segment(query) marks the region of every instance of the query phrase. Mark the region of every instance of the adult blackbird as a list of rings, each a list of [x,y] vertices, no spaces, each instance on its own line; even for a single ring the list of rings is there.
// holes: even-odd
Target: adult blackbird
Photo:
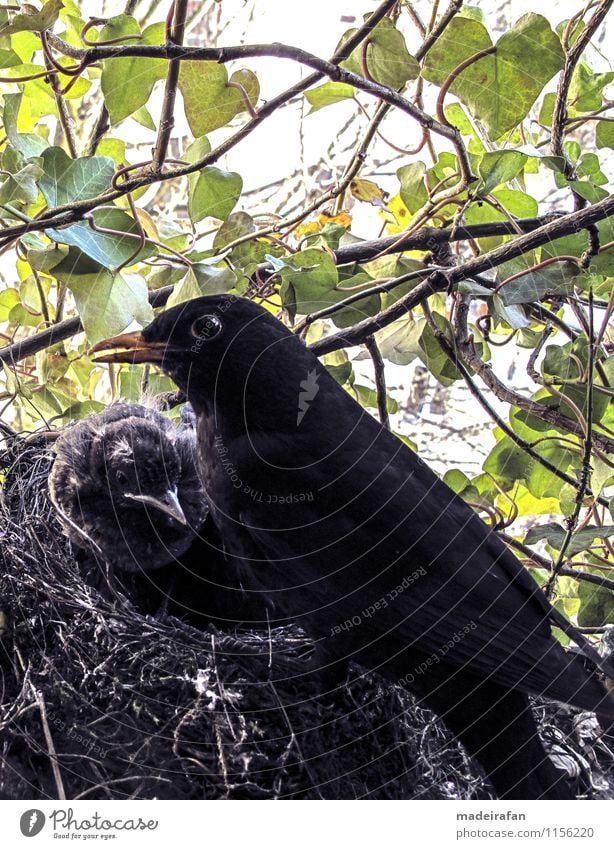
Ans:
[[[614,717],[614,704],[595,675],[587,673],[580,659],[567,654],[551,633],[551,620],[568,628],[524,568],[499,539],[413,452],[369,415],[333,378],[299,339],[263,308],[245,299],[222,295],[198,298],[165,311],[140,333],[125,334],[96,345],[94,351],[116,351],[99,357],[100,362],[156,362],[186,394],[196,412],[204,483],[213,518],[227,547],[251,584],[265,589],[282,617],[302,622],[317,641],[323,668],[333,670],[350,658],[408,687],[441,717],[483,766],[502,798],[571,798],[571,789],[549,759],[539,739],[527,694],[535,694],[599,712],[608,722]]]
[[[134,404],[116,404],[67,428],[59,436],[54,445],[56,455],[48,481],[48,490],[65,533],[78,548],[87,550],[111,568],[128,572],[149,571],[173,562],[191,546],[207,516],[208,510],[198,466],[195,433],[187,428],[179,429],[157,411]]]

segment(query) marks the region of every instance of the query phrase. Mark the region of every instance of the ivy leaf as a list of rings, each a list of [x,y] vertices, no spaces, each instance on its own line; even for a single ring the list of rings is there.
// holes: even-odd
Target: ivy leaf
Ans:
[[[28,11],[16,14],[8,25],[0,26],[0,37],[3,37],[26,31],[29,32],[42,32],[52,28],[58,19],[60,10],[64,7],[62,0],[47,0],[40,11],[31,5],[27,7]]]
[[[499,290],[498,295],[505,306],[527,303],[541,300],[548,295],[564,295],[573,293],[573,281],[578,272],[577,266],[570,262],[553,263],[541,269],[530,271],[502,286]],[[522,270],[522,259],[519,263],[510,262],[498,268],[496,275],[497,282],[501,282],[516,273],[513,269]]]
[[[497,481],[512,483],[519,480],[525,480],[529,470],[529,463],[526,453],[513,442],[511,438],[504,436],[499,440],[486,459],[483,465],[484,471],[494,476]]]
[[[51,147],[41,153],[44,173],[39,180],[40,188],[49,207],[69,204],[75,201],[96,197],[110,188],[115,171],[115,164],[111,158],[102,156],[86,157],[73,160],[60,147]]]
[[[225,294],[236,285],[237,277],[233,271],[226,267],[219,268],[202,262],[195,264],[189,268],[183,280],[176,285],[167,303],[167,307],[205,295]]]
[[[157,81],[165,78],[168,66],[167,61],[163,59],[130,57],[115,58],[104,61],[101,79],[101,87],[105,103],[112,124],[116,124],[145,106]],[[140,27],[133,17],[126,15],[118,15],[109,19],[100,34],[100,40],[111,40],[128,36],[143,36],[133,43],[148,45],[159,45],[164,43],[165,38],[164,23],[152,24],[141,33]]]
[[[209,216],[222,220],[226,220],[238,201],[243,187],[243,181],[240,174],[233,172],[228,172],[213,166],[206,166],[200,170],[196,179],[190,181],[189,189],[188,210],[191,220],[195,223]]]
[[[449,88],[466,104],[475,118],[481,121],[494,139],[499,138],[525,118],[544,86],[564,65],[564,56],[560,41],[545,17],[532,12],[525,15],[497,41],[495,53],[481,58],[463,71]],[[427,80],[442,85],[452,71],[463,61],[478,52],[492,46],[490,35],[481,22],[457,16],[451,22],[427,55],[422,73]]]
[[[137,237],[140,230],[132,217],[120,209],[107,207],[97,209],[92,213],[95,224],[99,227],[118,231],[119,235],[101,232],[92,229],[86,220],[59,230],[53,229],[45,229],[45,234],[57,243],[75,247],[95,261],[110,270],[118,268],[130,260],[140,242]],[[132,264],[155,255],[157,248],[147,241],[131,262]]]
[[[573,534],[569,547],[566,553],[570,557],[592,546],[595,540],[607,539],[614,535],[614,525],[608,525],[599,527],[593,526],[584,528]],[[557,523],[549,523],[531,528],[526,535],[524,542],[528,545],[533,545],[545,539],[553,548],[560,550],[566,535],[565,529]]]
[[[309,90],[304,93],[305,98],[311,106],[310,112],[307,114],[312,114],[322,108],[348,99],[353,97],[355,92],[354,87],[345,83],[335,82],[330,81],[314,89]]]
[[[401,199],[406,208],[413,214],[427,202],[428,196],[424,180],[426,173],[426,167],[423,162],[419,161],[401,167],[397,171],[397,176],[401,185],[400,190]]]
[[[409,54],[403,37],[390,18],[382,18],[371,31],[363,44],[356,48],[342,66],[360,76],[365,76],[362,64],[363,56],[369,76],[376,82],[399,90],[406,82],[417,78],[421,70],[414,57]],[[357,30],[351,28],[344,36],[339,46],[343,45]]]
[[[107,269],[101,268],[92,273],[82,274],[63,273],[63,278],[73,295],[90,344],[122,332],[134,321],[143,326],[153,320],[153,308],[149,305],[146,281],[140,275],[124,273],[115,274]]]
[[[362,385],[354,384],[351,391],[356,395],[359,402],[363,407],[367,408],[378,409],[378,400],[376,391]],[[393,414],[398,411],[398,404],[391,396],[386,395],[386,403],[387,411]]]
[[[12,94],[3,94],[4,103],[3,116],[3,126],[7,136],[13,148],[23,154],[26,159],[38,157],[49,145],[45,139],[35,133],[25,133],[18,130],[17,126],[23,95],[22,93]]]
[[[581,602],[577,620],[580,627],[599,627],[610,625],[614,620],[614,595],[610,589],[581,580],[578,582],[578,595]],[[590,573],[603,578],[611,578],[611,572],[591,568]]]
[[[309,248],[292,256],[292,267],[284,267],[280,273],[283,281],[281,291],[282,300],[287,307],[294,311],[304,315],[319,310],[335,301],[334,291],[338,281],[338,272],[332,257],[326,252],[313,248]]]
[[[16,306],[21,303],[19,292],[13,288],[10,288],[0,291],[0,323],[8,321],[12,310]]]
[[[38,188],[36,181],[39,179],[43,172],[42,168],[35,162],[30,162],[22,168],[9,176],[0,186],[0,204],[13,203],[15,200],[33,203],[38,199]]]
[[[486,151],[480,158],[477,168],[478,175],[482,181],[478,189],[478,195],[488,195],[499,185],[508,182],[518,175],[523,169],[527,159],[526,155],[514,150]]]
[[[600,121],[597,123],[596,136],[596,146],[601,149],[604,148],[614,148],[614,122],[604,121]]]
[[[256,76],[253,72],[243,69],[233,74],[229,81],[226,66],[215,62],[188,61],[181,62],[179,78],[179,87],[183,95],[185,112],[191,131],[195,137],[202,136],[229,123],[235,116],[248,108],[242,90],[246,92],[252,107],[256,106],[259,94],[259,84]]]

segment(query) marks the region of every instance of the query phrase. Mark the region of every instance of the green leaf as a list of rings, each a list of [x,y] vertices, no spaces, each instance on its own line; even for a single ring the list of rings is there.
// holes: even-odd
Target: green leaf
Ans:
[[[196,263],[189,268],[183,280],[176,285],[167,303],[167,307],[205,295],[225,294],[233,288],[237,280],[236,274],[226,266],[219,268],[204,263]]]
[[[68,204],[80,200],[96,197],[110,188],[115,171],[115,164],[111,158],[98,156],[81,158],[73,160],[60,147],[52,147],[42,152],[44,174],[39,181],[39,185],[49,207]]]
[[[21,64],[21,59],[16,53],[9,49],[0,49],[0,68],[5,68],[10,67]],[[2,34],[0,29],[0,31],[0,37]]]
[[[570,557],[592,546],[595,540],[608,539],[614,535],[614,524],[599,527],[593,526],[584,528],[574,533],[566,553]],[[545,539],[553,548],[560,550],[566,535],[565,529],[557,523],[547,523],[547,524],[535,526],[528,531],[524,541],[528,545],[533,545]]]
[[[522,172],[527,159],[525,155],[514,150],[486,151],[481,157],[477,167],[477,172],[482,181],[478,189],[478,194],[483,195],[490,194],[497,186],[508,182]]]
[[[376,294],[362,299],[355,304],[344,308],[333,314],[331,318],[336,327],[342,328],[349,327],[368,317],[372,317],[380,311],[381,305],[380,296]],[[336,303],[345,299],[355,292],[354,288],[362,284],[370,287],[373,281],[367,273],[363,272],[341,279],[341,270],[339,284],[335,290],[330,293],[331,303]]]
[[[352,388],[352,392],[357,398],[360,404],[365,408],[378,409],[378,403],[376,391],[362,385],[354,384]],[[387,394],[386,401],[387,412],[395,414],[398,410],[398,403]]]
[[[157,81],[165,78],[168,65],[167,60],[148,58],[129,57],[109,59],[103,62],[101,85],[104,99],[112,124],[116,124],[145,106]],[[128,36],[141,35],[141,30],[135,19],[127,15],[119,15],[109,19],[100,34],[100,40],[111,40]],[[127,42],[143,45],[156,45],[163,44],[165,39],[164,23],[155,23],[145,29],[139,41]]]
[[[571,118],[575,115],[596,110],[601,107],[604,96],[604,88],[614,80],[614,72],[596,73],[584,62],[579,62],[574,71],[572,78],[568,96],[568,107]]]
[[[536,199],[530,195],[520,191],[511,189],[498,189],[492,193],[496,200],[511,214],[516,217],[523,218],[528,218],[537,216],[538,212],[538,203]]]
[[[348,382],[353,383],[353,372],[352,365],[348,358],[347,353],[343,350],[339,350],[331,353],[323,358],[323,362],[331,376],[342,386]]]
[[[16,306],[21,303],[19,293],[16,289],[11,288],[0,291],[0,323],[8,321],[12,310]]]
[[[579,195],[592,203],[596,203],[610,196],[609,195],[608,191],[596,185],[590,181],[585,181],[575,180],[568,183],[568,184],[571,189]]]
[[[335,288],[338,282],[338,273],[333,258],[326,252],[311,247],[293,255],[291,259],[292,267],[283,267],[280,272],[283,281],[281,289],[281,294],[284,304],[296,312],[304,315],[318,310],[335,302]]]
[[[521,329],[529,327],[530,323],[526,316],[524,311],[520,305],[516,304],[512,304],[506,305],[502,298],[498,294],[494,294],[492,302],[493,306],[493,310],[496,316],[504,321],[513,329]]]
[[[426,167],[423,162],[417,161],[401,167],[397,171],[397,176],[401,185],[400,192],[401,199],[406,208],[413,214],[427,202],[428,196],[424,180],[426,173]]]
[[[564,65],[564,56],[560,41],[544,16],[529,12],[498,40],[495,54],[484,57],[461,72],[450,88],[470,110],[474,117],[481,121],[495,140],[514,128],[528,113],[544,86]],[[422,73],[426,79],[440,85],[461,62],[492,45],[488,31],[480,22],[457,16],[451,22],[427,55]]]
[[[131,118],[145,128],[155,132],[157,128],[155,123],[150,113],[144,105],[134,112],[133,112]]]
[[[341,66],[361,76],[365,76],[362,65],[363,52],[366,44],[364,55],[367,72],[374,81],[398,90],[407,82],[417,78],[420,72],[419,64],[408,52],[403,36],[395,27],[391,18],[382,18],[371,31],[364,43],[357,47]],[[357,30],[352,29],[345,33],[339,46],[346,42]]]
[[[596,131],[596,145],[598,149],[607,148],[614,148],[614,122],[608,121],[598,121]]]
[[[560,478],[537,462],[533,462],[529,473],[526,479],[529,492],[536,498],[559,497],[562,485]],[[536,449],[543,458],[550,461],[560,472],[569,473],[573,470],[573,464],[580,464],[579,454],[562,447],[558,441],[542,442]]]
[[[229,80],[226,67],[216,62],[185,61],[180,64],[179,86],[183,96],[186,116],[193,135],[199,137],[226,125],[238,114],[247,110],[247,104],[239,86],[245,90],[253,107],[257,104],[259,93],[259,84],[256,76],[253,72],[246,70],[235,72]]]
[[[573,282],[578,270],[577,266],[570,262],[562,262],[553,264],[540,269],[530,271],[502,286],[498,293],[504,305],[509,306],[516,304],[530,303],[544,299],[548,295],[567,295],[573,293]],[[521,259],[517,262],[512,260],[497,270],[496,278],[499,283],[521,270],[526,261]]]
[[[158,249],[147,241],[135,257],[131,258],[139,244],[137,224],[131,216],[119,209],[111,207],[104,207],[95,210],[92,215],[96,226],[119,231],[120,236],[93,230],[87,220],[59,230],[53,229],[45,229],[45,234],[57,243],[76,247],[89,257],[110,270],[118,268],[128,261],[132,264],[155,255]]]
[[[609,625],[614,621],[614,595],[610,589],[593,584],[583,580],[578,580],[578,593],[581,603],[577,619],[579,627],[599,627]],[[590,573],[600,577],[611,579],[611,572],[591,568]]]
[[[5,181],[0,185],[0,204],[11,203],[18,201],[23,201],[27,203],[32,203],[36,201],[38,197],[38,187],[35,181],[39,179],[43,172],[42,168],[34,160],[19,170],[7,177]]]
[[[197,179],[191,182],[189,189],[188,211],[193,224],[209,216],[222,220],[226,220],[238,201],[243,185],[243,181],[240,174],[233,172],[228,172],[213,166],[205,166],[198,174]]]
[[[23,93],[16,94],[4,94],[3,127],[12,146],[24,155],[26,159],[38,157],[49,146],[47,141],[39,135],[32,133],[25,133],[18,130],[18,118],[22,103]]]
[[[415,322],[410,319],[402,318],[377,333],[376,338],[382,357],[397,365],[406,365],[415,360],[419,353],[418,338],[422,331],[421,322]]]
[[[335,82],[330,81],[314,89],[309,90],[304,93],[305,98],[311,106],[311,108],[308,114],[312,114],[322,108],[348,99],[354,96],[355,90],[352,86],[345,83]]]
[[[486,459],[483,465],[484,471],[490,473],[500,484],[503,480],[510,483],[525,479],[529,471],[529,460],[527,454],[521,449],[508,437],[504,436],[499,440]]]
[[[60,10],[64,7],[62,0],[46,0],[43,8],[39,11],[32,6],[28,6],[28,11],[24,13],[19,13],[14,16],[9,25],[0,25],[0,37],[3,37],[25,31],[38,33],[52,28],[58,18]]]
[[[114,274],[106,269],[102,269],[96,273],[81,275],[67,275],[65,280],[73,295],[90,344],[122,332],[134,321],[142,325],[149,323],[154,318],[153,309],[149,303],[146,282],[140,275],[123,273]]]

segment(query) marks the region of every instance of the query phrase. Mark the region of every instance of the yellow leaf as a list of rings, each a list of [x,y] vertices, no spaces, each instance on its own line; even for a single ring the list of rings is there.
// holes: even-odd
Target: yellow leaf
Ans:
[[[347,212],[343,211],[337,215],[331,216],[325,213],[321,213],[318,218],[319,223],[321,228],[323,228],[327,225],[332,224],[336,224],[349,229],[352,221],[351,217]]]
[[[400,194],[396,194],[388,203],[386,213],[382,210],[380,214],[387,223],[387,233],[391,235],[403,232],[406,228],[411,218],[411,214],[402,201]]]
[[[350,184],[350,189],[351,193],[357,200],[370,203],[376,206],[384,206],[388,193],[381,189],[377,184],[372,181],[361,178],[354,178]]]
[[[302,224],[298,226],[294,232],[296,237],[299,239],[319,232],[321,228],[320,224],[316,221],[310,221]]]

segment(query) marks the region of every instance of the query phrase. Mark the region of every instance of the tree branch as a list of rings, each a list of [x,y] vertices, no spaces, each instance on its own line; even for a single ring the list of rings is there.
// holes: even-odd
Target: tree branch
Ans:
[[[174,110],[181,63],[180,58],[174,58],[169,62],[164,95],[157,138],[152,160],[151,170],[158,177],[164,164],[174,124]],[[172,19],[168,41],[173,44],[181,46],[183,42],[186,20],[188,0],[174,0],[171,7]]]
[[[589,225],[614,215],[614,195],[587,208],[564,215],[483,255],[474,258],[457,267],[437,272],[398,301],[374,317],[366,319],[349,328],[319,340],[310,347],[318,356],[346,347],[363,343],[366,337],[382,329],[411,310],[432,294],[452,288],[462,280],[472,278],[553,240],[579,231]]]
[[[374,337],[370,336],[365,341],[365,346],[371,357],[374,368],[378,410],[380,421],[383,426],[390,430],[390,421],[387,406],[387,396],[385,374],[385,366],[378,346]]]

